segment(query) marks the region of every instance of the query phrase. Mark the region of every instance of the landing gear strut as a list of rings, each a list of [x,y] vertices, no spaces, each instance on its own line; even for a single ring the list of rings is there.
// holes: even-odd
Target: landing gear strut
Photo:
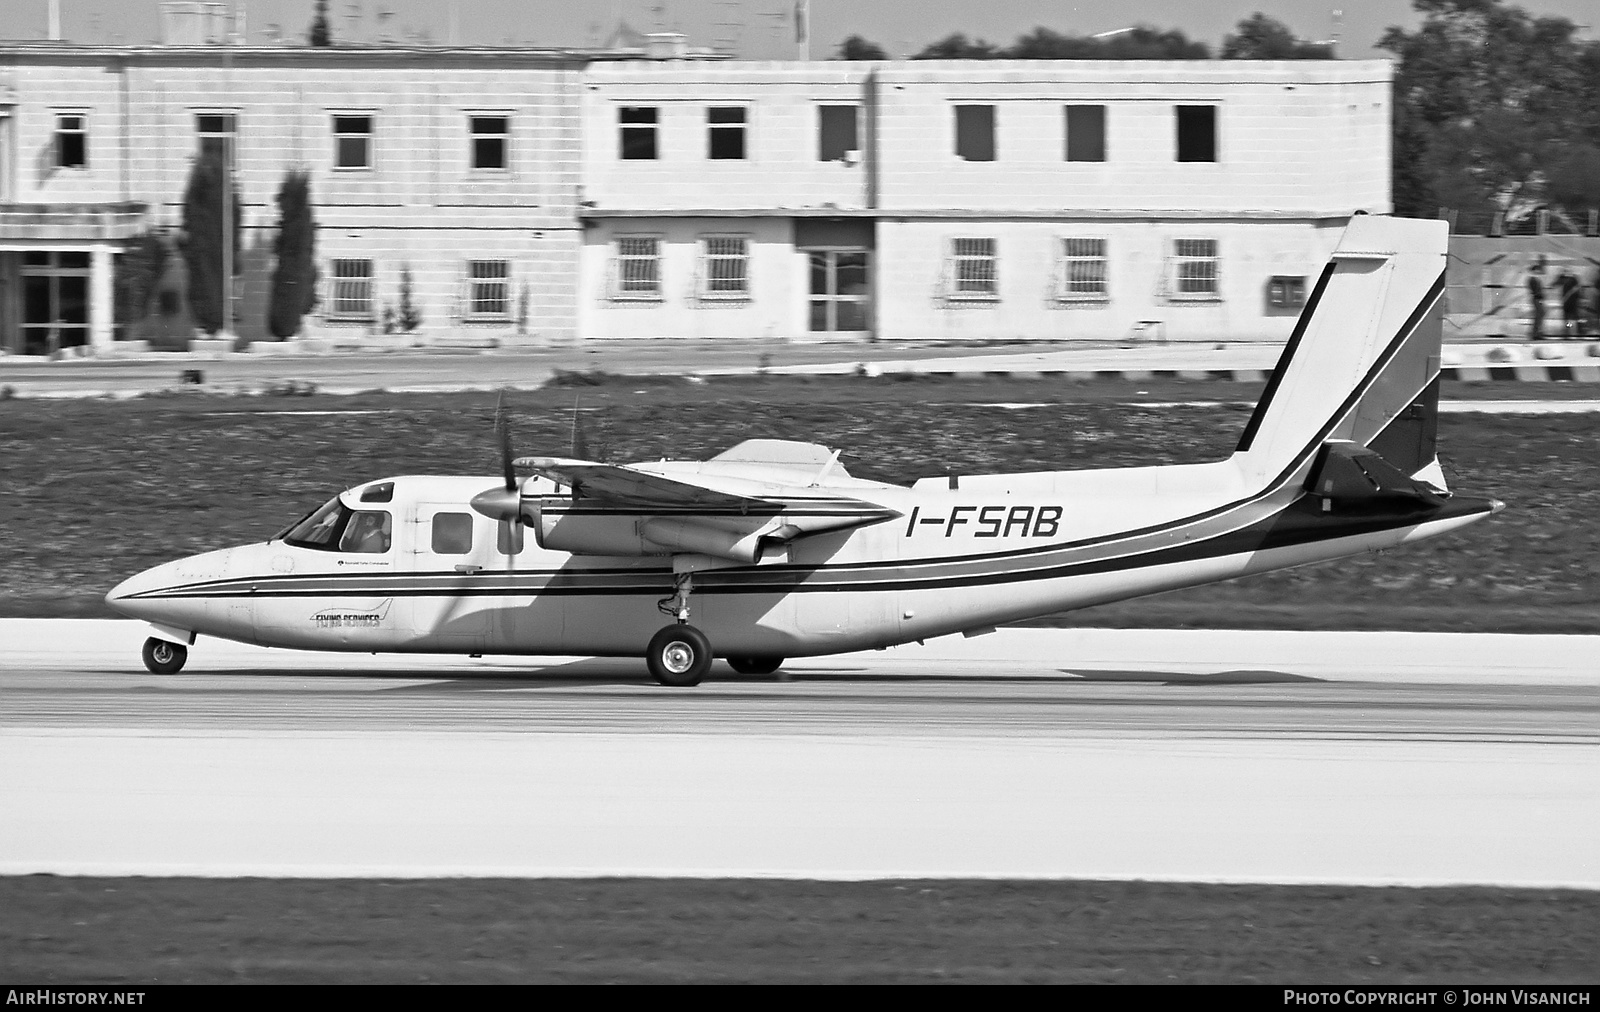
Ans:
[[[688,624],[690,612],[689,599],[692,588],[692,572],[681,572],[674,575],[674,594],[657,602],[658,611],[676,620],[676,624],[662,628],[652,638],[647,649],[646,661],[651,674],[662,685],[684,687],[700,684],[713,662],[708,638],[698,629]]]
[[[142,658],[147,669],[153,673],[163,675],[174,674],[183,668],[187,658],[187,648],[183,645],[152,637],[145,641],[142,651]]]

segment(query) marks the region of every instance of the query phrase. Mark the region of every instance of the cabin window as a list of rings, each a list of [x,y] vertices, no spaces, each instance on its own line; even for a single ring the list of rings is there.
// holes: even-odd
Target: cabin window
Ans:
[[[448,555],[462,555],[470,553],[472,549],[472,516],[466,513],[442,512],[434,515],[431,534],[431,549],[435,554]]]

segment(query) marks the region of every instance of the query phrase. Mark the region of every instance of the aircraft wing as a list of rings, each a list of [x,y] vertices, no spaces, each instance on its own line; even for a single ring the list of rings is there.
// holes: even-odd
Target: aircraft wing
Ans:
[[[728,493],[625,466],[562,458],[529,457],[516,459],[515,464],[559,484],[578,489],[581,495],[619,506],[648,507],[745,507],[774,505],[771,500]]]

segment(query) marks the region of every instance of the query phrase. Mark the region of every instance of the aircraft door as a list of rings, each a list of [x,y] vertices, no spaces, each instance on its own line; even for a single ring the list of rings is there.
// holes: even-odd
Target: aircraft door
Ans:
[[[413,574],[412,584],[416,592],[408,597],[413,629],[420,641],[432,641],[440,647],[458,647],[472,653],[484,649],[495,628],[497,597],[488,591],[490,582],[484,578],[494,573],[497,558],[495,524],[460,502],[450,503],[418,503],[409,527],[403,560]]]

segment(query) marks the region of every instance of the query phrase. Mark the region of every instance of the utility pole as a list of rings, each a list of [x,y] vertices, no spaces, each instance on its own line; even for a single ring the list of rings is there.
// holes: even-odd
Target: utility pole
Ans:
[[[223,270],[224,305],[223,334],[231,341],[234,336],[233,235],[234,231],[232,185],[233,144],[237,129],[237,119],[229,113],[232,129],[224,130],[221,198],[222,202]],[[231,83],[231,51],[234,39],[233,23],[230,18],[229,29],[223,40],[223,85],[226,93]]]

